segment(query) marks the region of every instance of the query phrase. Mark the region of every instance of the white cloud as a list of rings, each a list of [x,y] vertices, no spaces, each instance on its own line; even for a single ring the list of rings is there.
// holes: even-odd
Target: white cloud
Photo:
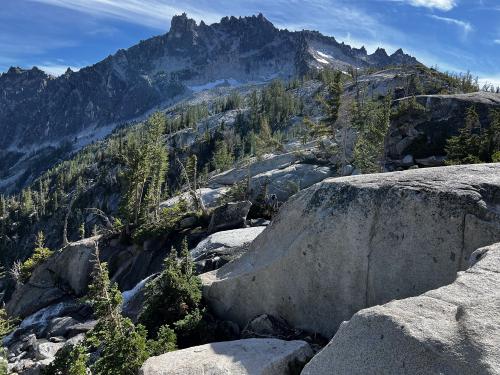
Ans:
[[[468,22],[452,18],[438,16],[436,15],[430,15],[431,18],[438,20],[445,23],[457,26],[463,29],[464,33],[467,34],[473,30],[473,29],[472,25]]]
[[[168,22],[172,16],[184,12],[188,12],[190,17],[198,20],[202,19],[209,22],[214,22],[220,19],[220,15],[202,11],[184,4],[178,7],[169,5],[160,0],[29,0],[31,1],[69,9],[80,12],[90,14],[96,17],[104,17],[113,18],[162,30],[168,29]]]
[[[425,7],[431,9],[440,9],[438,10],[448,11],[454,8],[457,4],[456,5],[456,0],[401,0],[413,6],[418,7]]]
[[[478,81],[481,88],[482,87],[485,85],[489,85],[490,87],[492,86],[496,88],[496,87],[500,87],[500,75],[494,76],[489,76],[481,75]]]

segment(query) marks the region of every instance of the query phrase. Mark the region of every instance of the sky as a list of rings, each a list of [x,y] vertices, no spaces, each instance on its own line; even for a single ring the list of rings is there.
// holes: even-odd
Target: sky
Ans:
[[[428,66],[436,66],[443,71],[464,72],[469,70],[482,81],[500,86],[500,0],[244,0],[0,0],[0,72],[6,72],[11,65],[26,68],[34,66],[55,75],[62,74],[69,66],[74,70],[97,62],[120,49],[129,47],[144,39],[167,32],[173,15],[185,12],[192,18],[210,23],[217,22],[226,15],[243,16],[261,13],[278,27],[293,30],[311,29],[316,30],[356,47],[364,46],[372,53],[379,45],[391,53],[400,47]]]

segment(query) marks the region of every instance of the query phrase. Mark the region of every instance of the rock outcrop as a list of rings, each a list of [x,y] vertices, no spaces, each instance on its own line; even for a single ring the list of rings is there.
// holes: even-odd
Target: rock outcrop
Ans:
[[[288,200],[288,198],[300,190],[308,187],[316,183],[334,175],[333,171],[330,167],[320,164],[314,155],[315,148],[313,147],[302,148],[299,152],[289,152],[281,154],[267,154],[260,161],[256,158],[249,164],[228,170],[211,178],[208,183],[214,189],[226,188],[248,180],[248,187],[249,199],[254,202],[260,196],[264,193],[268,196],[274,195],[281,202]]]
[[[209,236],[198,244],[195,249],[191,250],[191,255],[199,271],[204,272],[210,271],[218,268],[241,255],[247,250],[249,245],[265,228],[265,226],[244,228],[218,232]]]
[[[95,255],[95,245],[99,237],[91,237],[71,244],[54,254],[45,262],[36,268],[27,283],[17,287],[12,297],[6,307],[7,312],[12,316],[17,316],[23,318],[45,307],[55,303],[67,297],[79,297],[85,294],[88,286],[93,265],[92,260]]]
[[[421,107],[411,109],[391,121],[391,125],[387,142],[388,157],[395,161],[403,159],[406,155],[412,155],[417,165],[428,166],[429,157],[433,167],[438,159],[446,155],[445,148],[446,140],[452,136],[458,134],[458,130],[464,126],[467,109],[473,106],[478,114],[482,128],[488,128],[491,121],[490,110],[500,108],[500,94],[486,92],[477,92],[466,94],[444,95],[421,95],[416,97],[416,101]],[[412,98],[405,98],[398,101],[400,105]]]
[[[354,315],[349,322],[343,323],[331,342],[304,368],[303,375],[321,375],[325,374],[348,375],[376,374],[385,375],[445,375],[500,374],[500,244],[476,250],[471,257],[472,261],[477,263],[464,272],[460,272],[458,278],[452,284],[426,293],[420,296],[401,300],[363,310]]]
[[[465,269],[470,255],[476,248],[500,241],[500,164],[435,168],[383,174],[355,176],[326,180],[296,195],[285,205],[272,223],[251,245],[249,251],[240,258],[215,271],[202,275],[205,297],[219,316],[236,322],[242,326],[255,316],[265,313],[282,317],[296,328],[318,332],[329,338],[334,334],[342,321],[348,320],[359,310],[396,299],[414,296],[453,282],[458,271]]]
[[[227,203],[214,209],[208,228],[208,232],[212,233],[224,230],[246,227],[246,219],[253,202],[248,201],[241,201],[239,202],[233,202]]]
[[[139,371],[139,375],[196,375],[200,374],[223,375],[289,375],[298,374],[304,365],[312,355],[312,350],[305,341],[285,341],[274,339],[246,339],[236,341],[213,343],[168,353],[148,359]]]

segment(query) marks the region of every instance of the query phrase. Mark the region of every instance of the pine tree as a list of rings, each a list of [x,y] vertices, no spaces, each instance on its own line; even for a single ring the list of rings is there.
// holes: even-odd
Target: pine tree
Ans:
[[[0,311],[0,343],[2,343],[4,338],[13,330],[16,322],[13,319],[9,318],[5,309],[1,308]],[[8,375],[7,368],[7,356],[6,349],[2,347],[2,344],[0,344],[0,375]],[[4,269],[0,269],[0,277],[6,276],[3,270]]]
[[[164,114],[156,113],[148,119],[144,131],[135,135],[129,139],[129,143],[128,153],[125,158],[128,169],[127,178],[128,189],[125,196],[125,200],[124,210],[130,223],[140,224],[143,220],[147,221],[150,212],[152,212],[154,218],[157,218],[159,203],[168,165],[167,153],[163,141],[163,135],[165,131],[166,121]],[[146,204],[142,205],[144,200],[146,200]]]
[[[215,146],[215,150],[212,159],[212,164],[215,170],[220,171],[224,171],[231,167],[234,162],[234,157],[230,151],[226,142],[221,140],[216,142]]]
[[[355,104],[352,126],[357,130],[357,138],[354,149],[354,165],[364,173],[377,173],[381,171],[381,163],[385,154],[385,138],[390,125],[390,120],[392,96],[390,94],[386,96],[381,104],[371,101],[361,105]]]
[[[477,113],[473,105],[466,110],[466,114],[464,126],[459,129],[459,134],[448,139],[445,148],[447,155],[447,159],[446,163],[449,165],[458,164],[472,164],[481,162],[479,155],[481,147],[481,139],[480,135],[481,131],[481,124]]]
[[[491,123],[490,121],[490,126],[486,135],[487,139],[486,144],[487,142],[487,151],[491,157],[491,161],[496,162],[499,161],[492,156],[499,153],[500,153],[500,110],[496,109],[492,109],[490,113]]]
[[[423,93],[424,89],[422,84],[417,74],[412,74],[410,78],[408,83],[407,94],[406,96],[411,96],[420,95]]]
[[[146,285],[145,294],[145,301],[143,311],[140,317],[140,321],[146,326],[150,334],[154,334],[158,331],[160,327],[166,324],[172,326],[177,322],[185,318],[190,313],[196,310],[200,307],[201,297],[201,284],[200,280],[193,272],[193,264],[187,249],[187,242],[184,240],[183,249],[180,262],[177,256],[177,251],[172,247],[170,254],[164,261],[164,269],[160,275]]]
[[[148,138],[148,144],[151,162],[151,173],[149,179],[149,184],[145,200],[147,219],[150,217],[156,222],[159,218],[160,203],[165,186],[164,187],[168,166],[168,153],[164,143],[163,136],[165,129],[166,120],[164,115],[159,113],[152,116],[149,120],[149,124],[150,128]]]
[[[79,231],[80,239],[84,239],[86,237],[85,228],[85,224],[82,222],[79,228]]]
[[[5,218],[7,215],[7,204],[4,195],[0,195],[0,218]]]
[[[32,192],[30,188],[28,188],[22,191],[22,206],[23,214],[25,215],[29,215],[34,212],[33,211],[34,207],[33,201]]]
[[[147,332],[143,326],[135,326],[130,319],[121,316],[121,306],[123,299],[116,283],[112,283],[109,278],[107,264],[100,261],[98,245],[96,241],[96,251],[92,276],[92,283],[89,287],[88,298],[98,322],[87,338],[89,343],[92,347],[101,349],[99,357],[91,367],[93,375],[135,375],[140,367],[149,355],[147,345]]]
[[[337,121],[341,102],[342,88],[342,74],[340,71],[336,71],[332,79],[328,79],[327,84],[327,97],[320,97],[320,101],[325,109],[328,116],[324,119],[325,126],[329,127],[330,131],[330,135],[334,136],[335,132],[335,125]]]

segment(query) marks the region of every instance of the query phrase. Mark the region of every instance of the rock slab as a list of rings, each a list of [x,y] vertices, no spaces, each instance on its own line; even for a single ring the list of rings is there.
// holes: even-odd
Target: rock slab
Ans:
[[[492,246],[480,249],[473,253],[471,258],[478,262],[465,272],[461,272],[454,283],[426,293],[420,296],[397,301],[363,310],[354,315],[350,321],[342,325],[332,340],[305,368],[301,375],[318,375],[322,374],[351,375],[371,374],[376,375],[480,375],[500,374],[500,243]]]
[[[208,344],[171,352],[155,357],[149,358],[140,369],[139,375],[207,375],[287,375],[298,374],[304,365],[312,356],[312,350],[305,341],[286,341],[275,339],[246,339],[241,340]]]
[[[95,245],[98,238],[88,238],[71,244],[54,254],[45,262],[36,268],[27,283],[17,287],[10,301],[6,306],[7,312],[12,316],[24,318],[43,308],[59,301],[69,296],[83,296],[87,290],[93,265],[92,260],[95,255]]]
[[[195,249],[191,250],[191,255],[195,262],[197,269],[200,273],[210,271],[216,269],[240,256],[247,251],[249,245],[265,228],[265,226],[258,226],[217,232],[209,236],[198,244]]]
[[[488,164],[427,169],[381,174],[353,176],[326,180],[294,196],[280,211],[276,218],[252,244],[243,256],[215,271],[203,274],[204,296],[219,316],[236,322],[242,327],[255,316],[265,314],[282,317],[296,328],[332,337],[342,321],[348,320],[359,310],[392,300],[415,296],[453,282],[458,271],[465,269],[470,255],[475,249],[500,241],[500,164]]]

